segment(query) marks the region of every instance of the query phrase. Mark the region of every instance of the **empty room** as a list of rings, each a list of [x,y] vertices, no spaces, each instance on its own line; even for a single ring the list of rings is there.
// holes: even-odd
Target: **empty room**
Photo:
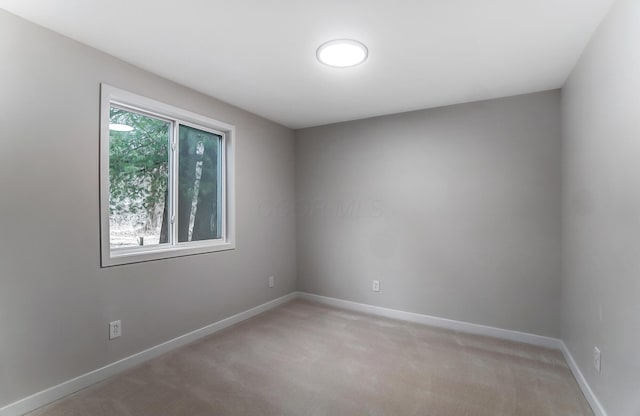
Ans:
[[[636,0],[308,0],[188,0],[181,2],[141,0],[0,0],[0,416],[640,416],[640,1]]]

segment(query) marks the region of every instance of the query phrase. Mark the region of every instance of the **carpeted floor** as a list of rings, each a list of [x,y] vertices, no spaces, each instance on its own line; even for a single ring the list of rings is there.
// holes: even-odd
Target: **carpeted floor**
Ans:
[[[593,415],[560,352],[552,350],[349,312],[305,301],[297,300],[170,353],[31,413],[32,416],[193,416],[208,415],[349,416],[353,415],[480,416],[562,416]]]

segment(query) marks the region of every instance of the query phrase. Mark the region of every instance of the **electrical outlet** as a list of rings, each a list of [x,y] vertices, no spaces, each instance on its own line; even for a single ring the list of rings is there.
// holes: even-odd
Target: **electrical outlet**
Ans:
[[[376,292],[380,292],[380,281],[378,280],[373,280],[372,285],[372,291]]]
[[[119,319],[118,321],[114,321],[109,324],[109,339],[112,340],[121,336],[121,322]]]
[[[269,276],[268,281],[269,288],[273,288],[275,285],[275,280],[274,276]]]
[[[599,348],[598,347],[594,347],[594,366],[597,372],[600,373],[601,369],[601,352]]]

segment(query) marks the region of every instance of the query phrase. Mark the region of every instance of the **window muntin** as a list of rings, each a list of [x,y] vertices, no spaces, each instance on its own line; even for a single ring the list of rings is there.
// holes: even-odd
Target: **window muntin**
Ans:
[[[233,151],[235,128],[230,125],[115,88],[103,84],[101,116],[101,205],[102,265],[106,266],[221,250],[234,249],[233,195]]]

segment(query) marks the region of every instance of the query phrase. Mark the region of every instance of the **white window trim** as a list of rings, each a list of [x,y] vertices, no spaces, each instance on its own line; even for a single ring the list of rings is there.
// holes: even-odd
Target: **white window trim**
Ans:
[[[101,267],[106,267],[190,255],[235,249],[235,166],[234,162],[236,133],[235,126],[114,87],[103,83],[101,87],[100,126],[100,205]],[[111,250],[110,243],[109,210],[109,145],[110,135],[109,131],[110,107],[112,103],[123,106],[162,118],[168,118],[198,128],[204,128],[222,136],[224,152],[222,174],[222,198],[223,204],[222,239],[179,243],[175,245],[144,246]],[[178,175],[174,169],[173,176]],[[173,212],[178,211],[175,205]]]

